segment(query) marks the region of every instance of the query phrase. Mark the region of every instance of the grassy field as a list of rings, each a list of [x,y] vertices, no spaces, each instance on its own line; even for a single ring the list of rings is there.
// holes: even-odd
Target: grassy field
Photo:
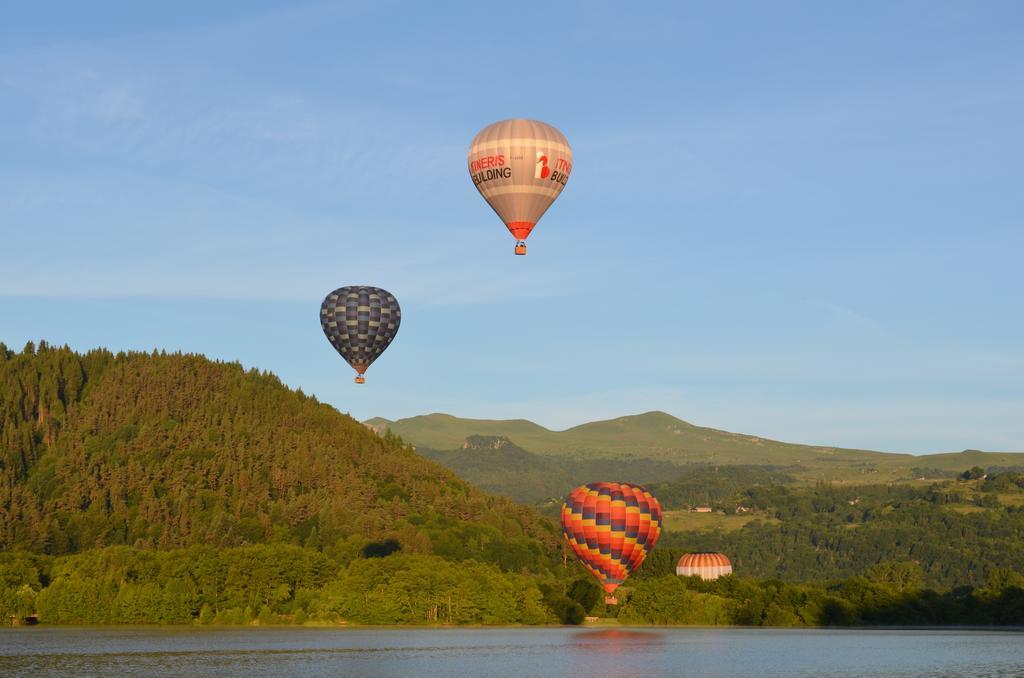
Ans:
[[[760,520],[767,523],[778,523],[778,519],[749,514],[727,515],[715,513],[696,513],[683,510],[676,510],[663,512],[663,529],[670,531],[723,531],[727,532],[737,530],[753,520]]]
[[[949,506],[949,510],[962,514],[980,513],[989,510],[983,507],[972,505],[956,505],[952,506]]]

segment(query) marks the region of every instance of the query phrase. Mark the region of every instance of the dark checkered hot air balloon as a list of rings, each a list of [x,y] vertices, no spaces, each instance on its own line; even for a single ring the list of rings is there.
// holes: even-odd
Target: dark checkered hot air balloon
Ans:
[[[401,317],[400,307],[395,297],[383,289],[367,286],[347,286],[338,289],[327,295],[321,306],[320,319],[323,331],[334,348],[357,372],[356,383],[365,383],[364,372],[392,342],[399,328]]]
[[[612,605],[618,602],[613,595],[618,586],[639,566],[654,547],[660,535],[662,523],[661,503],[641,486],[629,483],[598,482],[581,486],[572,491],[563,506],[561,517],[565,539],[583,563],[599,581],[608,595],[605,601]]]

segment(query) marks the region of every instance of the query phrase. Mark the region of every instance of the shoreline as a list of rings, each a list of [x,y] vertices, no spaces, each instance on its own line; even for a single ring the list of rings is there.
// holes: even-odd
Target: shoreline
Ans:
[[[891,631],[1024,632],[1024,625],[990,626],[979,625],[863,626],[763,626],[741,625],[648,625],[626,624],[591,624],[569,625],[557,624],[535,625],[510,624],[492,625],[473,624],[461,625],[371,625],[320,623],[264,625],[254,624],[233,625],[193,624],[56,624],[38,623],[31,625],[4,625],[0,630],[27,629],[114,629],[215,630],[319,630],[328,629],[342,631],[354,630],[401,631],[494,630],[569,629],[599,631],[664,630],[761,630],[802,632],[811,631]]]

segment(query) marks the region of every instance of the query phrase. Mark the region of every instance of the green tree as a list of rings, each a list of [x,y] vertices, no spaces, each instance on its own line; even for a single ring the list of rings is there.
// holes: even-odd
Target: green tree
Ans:
[[[903,562],[893,562],[881,563],[868,569],[866,575],[869,580],[891,586],[897,591],[901,592],[923,588],[924,574],[919,563],[905,561]]]
[[[594,609],[602,596],[602,590],[600,586],[589,577],[583,577],[575,580],[569,588],[567,595],[570,599],[579,604],[584,611],[588,612]]]

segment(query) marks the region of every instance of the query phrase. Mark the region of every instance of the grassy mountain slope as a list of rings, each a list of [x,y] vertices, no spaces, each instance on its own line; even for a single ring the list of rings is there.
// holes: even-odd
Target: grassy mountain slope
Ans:
[[[363,422],[380,432],[390,429],[394,433],[401,435],[409,442],[436,450],[450,450],[462,447],[466,438],[472,435],[506,437],[527,449],[548,451],[554,440],[553,432],[541,426],[523,419],[502,420],[463,419],[447,414],[436,413],[393,421],[378,417]]]
[[[772,465],[803,468],[793,474],[804,480],[909,480],[922,474],[921,468],[944,473],[958,471],[974,466],[1024,466],[1024,454],[1008,453],[969,452],[920,456],[788,443],[693,425],[662,412],[649,413],[584,424],[562,431],[553,431],[525,420],[491,420],[463,419],[445,414],[431,414],[393,421],[377,418],[365,422],[379,431],[389,430],[415,445],[438,450],[459,450],[470,435],[503,436],[536,455],[576,459],[646,459],[670,462],[679,465],[694,463]]]

